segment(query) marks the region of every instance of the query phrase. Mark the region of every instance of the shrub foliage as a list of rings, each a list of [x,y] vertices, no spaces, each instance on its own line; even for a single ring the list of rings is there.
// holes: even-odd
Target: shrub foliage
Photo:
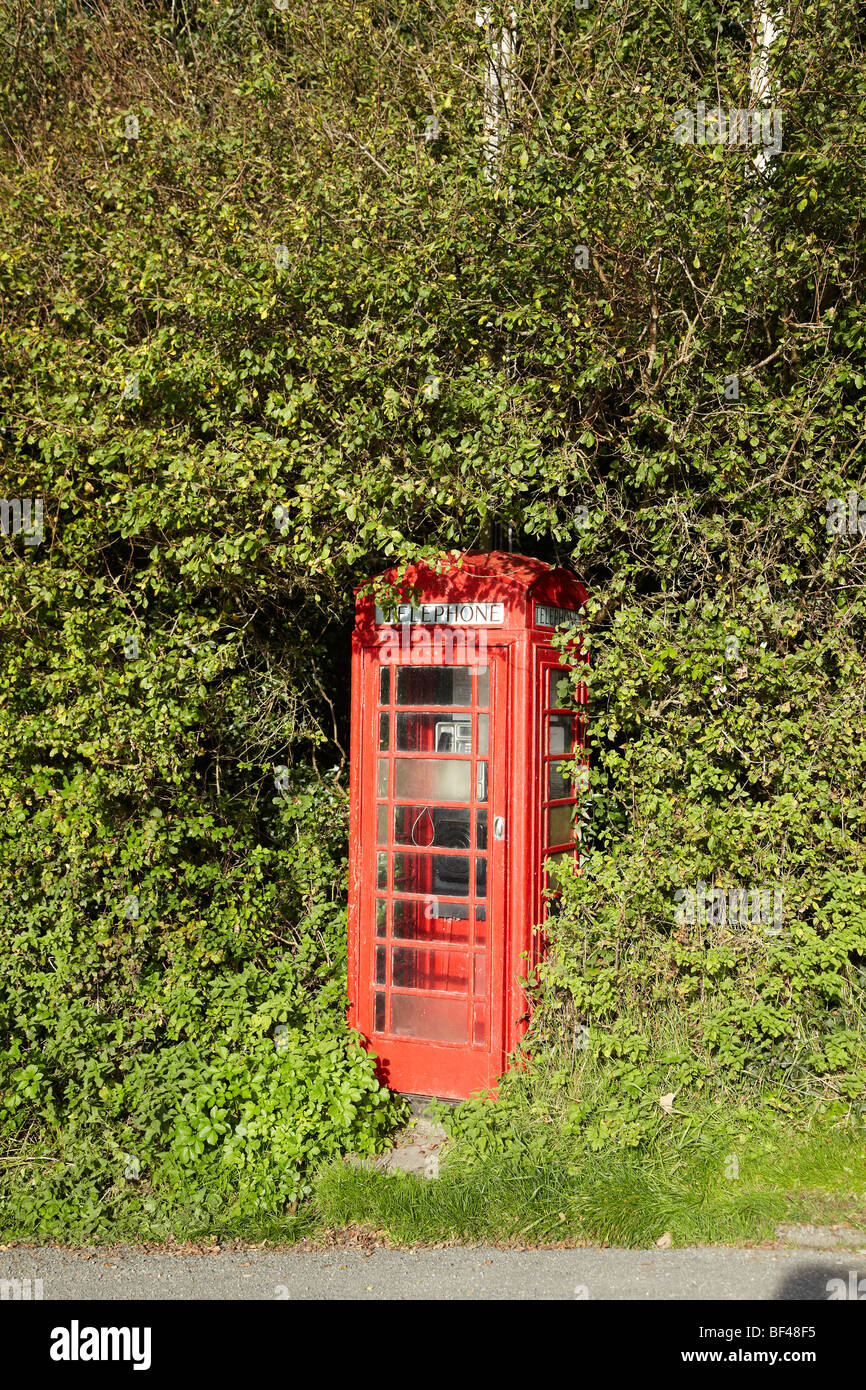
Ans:
[[[790,7],[771,61],[783,148],[761,172],[753,150],[673,140],[678,108],[750,106],[751,9],[692,0],[577,6],[542,0],[519,6],[515,99],[491,181],[481,115],[486,36],[464,5],[361,3],[13,1],[4,12],[0,371],[2,487],[7,497],[44,499],[44,541],[0,536],[0,879],[2,1179],[16,1229],[52,1230],[74,1210],[87,1229],[181,1193],[189,1226],[292,1205],[324,1155],[376,1145],[397,1114],[343,1022],[347,668],[352,586],[384,566],[447,547],[487,547],[492,527],[511,528],[516,545],[573,566],[591,589],[592,776],[582,808],[584,875],[565,889],[536,1013],[534,1047],[556,1057],[565,1093],[579,1086],[583,1040],[604,1064],[620,1119],[575,1100],[574,1126],[599,1138],[640,1133],[640,1097],[659,1084],[683,1094],[768,1083],[779,1105],[818,1104],[840,1117],[863,1110],[862,961],[866,946],[863,531],[865,354],[863,234],[866,85],[862,9],[854,0]],[[784,890],[781,933],[676,922],[674,895],[699,883]],[[827,529],[829,498],[853,507],[854,529]]]

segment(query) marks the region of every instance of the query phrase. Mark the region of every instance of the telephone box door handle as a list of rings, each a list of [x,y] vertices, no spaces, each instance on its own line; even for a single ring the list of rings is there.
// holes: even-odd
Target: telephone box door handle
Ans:
[[[493,840],[503,840],[505,835],[505,818],[501,816],[495,816],[493,822]]]

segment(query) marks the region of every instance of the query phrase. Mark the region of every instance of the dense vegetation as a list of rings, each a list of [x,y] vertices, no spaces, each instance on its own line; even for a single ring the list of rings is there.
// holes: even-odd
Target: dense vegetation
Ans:
[[[491,182],[481,114],[485,35],[464,5],[419,3],[18,0],[2,10],[0,492],[44,501],[44,541],[0,535],[0,1131],[5,1233],[232,1230],[292,1211],[329,1155],[375,1148],[401,1114],[343,1024],[347,678],[352,586],[388,564],[446,547],[481,548],[511,527],[515,546],[572,565],[591,591],[591,785],[582,807],[584,874],[566,885],[537,1002],[532,1064],[506,1087],[499,1107],[469,1105],[455,1121],[471,1156],[536,1143],[541,1115],[579,1151],[654,1143],[695,1123],[703,1104],[742,1127],[758,1101],[798,1120],[859,1127],[866,1104],[863,1017],[866,945],[864,544],[866,356],[864,246],[866,91],[862,6],[792,5],[772,60],[783,147],[762,173],[751,150],[673,140],[677,109],[748,107],[752,17],[746,4],[693,0],[521,5],[516,98]],[[781,928],[681,919],[677,895],[701,883],[782,893]],[[827,528],[829,500],[855,494],[854,529]]]

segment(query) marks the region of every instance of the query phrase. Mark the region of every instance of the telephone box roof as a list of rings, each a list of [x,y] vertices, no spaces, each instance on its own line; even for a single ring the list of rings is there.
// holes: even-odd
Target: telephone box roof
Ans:
[[[493,621],[508,628],[534,627],[539,620],[538,607],[533,611],[532,604],[550,607],[540,626],[549,627],[558,623],[545,620],[559,610],[571,615],[582,607],[587,597],[586,589],[571,572],[534,558],[507,552],[462,552],[452,551],[430,560],[411,563],[404,568],[392,567],[375,577],[376,594],[383,601],[389,585],[393,585],[400,601],[408,604],[411,599],[429,605],[483,602],[501,605],[503,612]],[[371,635],[378,625],[401,620],[377,611],[377,598],[368,593],[357,598],[357,630],[360,636]],[[429,622],[438,621],[434,613],[422,620]]]
[[[432,577],[438,577],[437,568],[441,567],[442,577],[454,577],[462,571],[482,578],[499,579],[526,589],[543,575],[557,572],[566,575],[567,571],[556,571],[546,562],[535,558],[502,551],[480,552],[453,552],[444,552],[438,560],[414,562],[405,567],[404,580],[408,587],[419,581],[425,582]],[[388,579],[400,572],[400,567],[395,566],[381,572],[377,578]],[[575,583],[574,576],[567,575]]]

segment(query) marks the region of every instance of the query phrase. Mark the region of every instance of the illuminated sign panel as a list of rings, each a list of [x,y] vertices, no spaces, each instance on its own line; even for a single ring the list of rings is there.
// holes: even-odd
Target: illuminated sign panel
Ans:
[[[406,604],[398,605],[387,614],[377,605],[375,612],[376,624],[404,624],[408,623],[450,626],[493,626],[502,625],[504,621],[504,605],[500,603],[470,602],[444,603],[426,603],[416,607]]]
[[[536,603],[535,608],[535,626],[554,628],[561,625],[574,626],[581,622],[582,614],[574,610]]]

